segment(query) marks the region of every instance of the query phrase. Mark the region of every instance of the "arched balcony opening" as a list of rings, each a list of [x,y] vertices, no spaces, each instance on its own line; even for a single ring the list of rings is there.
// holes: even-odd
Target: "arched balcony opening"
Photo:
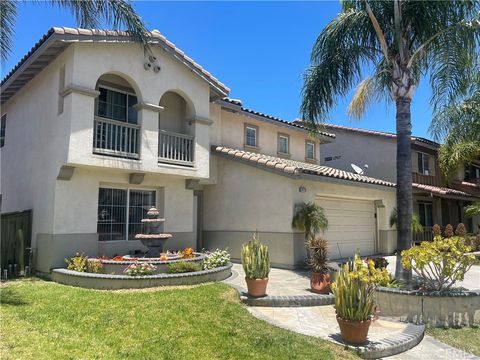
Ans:
[[[137,110],[134,108],[138,101],[138,94],[127,80],[120,76],[115,74],[104,74],[97,81],[96,88],[100,93],[95,104],[95,118],[93,143],[93,153],[125,158],[136,159],[140,159],[140,127]]]
[[[175,164],[185,166],[194,166],[194,149],[195,143],[193,129],[188,120],[194,118],[195,112],[193,106],[187,99],[175,92],[171,91],[167,91],[161,98],[159,106],[163,107],[163,111],[159,115],[159,162]]]

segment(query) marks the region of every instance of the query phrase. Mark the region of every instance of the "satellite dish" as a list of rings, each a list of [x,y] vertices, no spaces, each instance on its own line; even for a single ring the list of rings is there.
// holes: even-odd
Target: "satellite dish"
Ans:
[[[357,174],[362,175],[364,174],[364,170],[360,167],[352,163],[351,166],[353,169]],[[367,165],[366,167],[368,167]]]

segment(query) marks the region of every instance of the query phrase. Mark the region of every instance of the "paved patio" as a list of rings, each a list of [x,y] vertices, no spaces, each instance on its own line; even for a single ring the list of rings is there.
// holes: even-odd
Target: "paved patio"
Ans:
[[[232,270],[232,277],[224,281],[236,288],[242,296],[242,300],[248,304],[261,306],[249,306],[248,310],[256,317],[277,326],[306,335],[320,337],[343,345],[335,315],[331,297],[326,301],[322,299],[322,306],[311,306],[320,304],[308,300],[308,306],[304,306],[297,298],[316,299],[326,295],[318,295],[310,292],[309,275],[308,271],[296,270],[288,270],[275,268],[271,269],[267,291],[268,296],[260,302],[249,302],[249,298],[245,296],[246,291],[245,276],[241,264],[234,264]],[[473,355],[451,347],[429,336],[424,336],[424,326],[400,322],[390,319],[381,317],[371,325],[367,344],[355,349],[365,358],[378,358],[387,357],[393,359],[417,360],[424,359],[480,359]],[[480,290],[480,266],[473,266],[466,275],[464,280],[457,285],[470,290]],[[386,257],[389,262],[388,270],[393,274],[395,270],[395,256]],[[276,304],[272,299],[281,299]]]

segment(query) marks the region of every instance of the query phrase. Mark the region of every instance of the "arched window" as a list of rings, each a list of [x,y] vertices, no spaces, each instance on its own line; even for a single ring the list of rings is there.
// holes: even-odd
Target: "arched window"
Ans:
[[[97,99],[95,109],[95,123],[94,146],[94,152],[106,155],[130,158],[139,158],[139,149],[140,151],[139,136],[140,129],[137,112],[134,106],[138,103],[135,91],[128,81],[117,75],[111,74],[104,74],[98,79],[96,88],[100,93]]]

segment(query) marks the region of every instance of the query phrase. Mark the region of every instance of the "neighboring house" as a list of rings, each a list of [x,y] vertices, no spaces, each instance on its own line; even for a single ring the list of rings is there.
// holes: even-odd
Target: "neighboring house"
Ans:
[[[421,222],[424,227],[424,232],[415,236],[415,241],[428,240],[432,238],[431,228],[434,223],[444,226],[448,224],[455,226],[461,222],[465,223],[469,232],[477,232],[477,224],[480,224],[480,217],[469,219],[465,218],[463,211],[464,207],[474,201],[480,201],[480,161],[465,169],[460,169],[456,179],[448,184],[443,179],[440,172],[438,162],[438,154],[439,144],[424,138],[412,136],[412,173],[414,204],[414,212],[418,214]],[[392,182],[396,182],[396,135],[391,133],[360,129],[330,124],[326,124],[324,130],[336,134],[336,141],[322,146],[321,164],[344,170],[353,170],[351,164],[356,165],[362,169],[365,175]],[[302,122],[295,121],[300,127]]]
[[[62,28],[52,28],[1,82],[2,147],[0,151],[1,161],[2,269],[21,258],[31,247],[32,265],[42,274],[64,265],[64,259],[79,251],[91,256],[138,253],[146,249],[133,237],[142,230],[141,220],[150,206],[157,206],[165,220],[165,231],[173,234],[166,247],[173,250],[190,246],[196,249],[228,248],[234,258],[239,259],[241,245],[257,230],[261,240],[269,245],[272,264],[291,268],[305,257],[303,234],[291,230],[295,202],[316,201],[326,209],[330,227],[325,235],[330,244],[332,258],[350,256],[357,250],[363,255],[392,251],[396,232],[388,226],[388,220],[395,203],[394,183],[320,165],[324,146],[334,141],[336,137],[328,132],[320,132],[312,137],[300,126],[244,108],[239,101],[228,99],[228,88],[156,31],[151,32],[152,55],[148,55],[123,32]]]

